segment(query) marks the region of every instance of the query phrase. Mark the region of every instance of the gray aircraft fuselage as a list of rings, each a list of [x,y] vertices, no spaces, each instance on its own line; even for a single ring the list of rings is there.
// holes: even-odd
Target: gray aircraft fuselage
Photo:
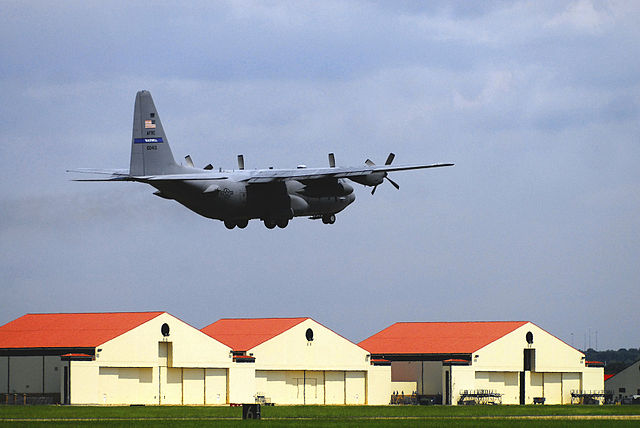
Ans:
[[[336,183],[325,183],[324,185],[308,186],[296,180],[276,181],[278,182],[247,184],[230,178],[218,180],[149,183],[158,190],[155,195],[176,201],[193,211],[205,217],[225,221],[229,223],[244,224],[245,220],[256,219],[271,220],[277,223],[299,216],[322,218],[329,222],[334,219],[330,217],[340,212],[355,200],[352,186],[339,178]],[[212,185],[218,188],[212,192],[206,192]],[[234,172],[227,174],[233,177]]]
[[[84,173],[107,174],[109,178],[95,179],[83,179],[75,181],[132,181],[146,183],[158,190],[153,194],[166,199],[174,200],[202,216],[223,221],[227,228],[245,228],[251,219],[261,219],[267,228],[284,228],[293,217],[304,216],[314,219],[321,219],[326,224],[334,224],[336,215],[355,201],[354,189],[346,180],[373,187],[372,194],[385,179],[399,190],[399,185],[388,177],[388,172],[450,166],[454,164],[426,164],[391,166],[394,156],[391,152],[384,165],[376,165],[368,159],[362,167],[336,167],[334,155],[329,153],[329,168],[308,168],[301,166],[295,169],[264,169],[244,170],[244,156],[238,155],[238,170],[214,170],[211,164],[202,169],[194,168],[190,156],[185,157],[188,166],[179,165],[175,161],[151,94],[147,91],[139,91],[136,96],[134,110],[130,165],[128,170],[82,169],[70,171]]]

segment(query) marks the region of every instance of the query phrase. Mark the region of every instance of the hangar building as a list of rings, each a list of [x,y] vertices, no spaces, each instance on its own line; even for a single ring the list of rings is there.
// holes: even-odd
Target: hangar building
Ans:
[[[640,359],[621,371],[605,380],[605,389],[613,394],[613,398],[619,401],[625,398],[636,396],[640,396]]]
[[[140,312],[136,313],[28,314],[0,327],[0,393],[50,397],[51,401],[69,404],[222,404],[230,401],[247,402],[254,396],[240,387],[248,375],[246,369],[233,362],[230,348],[165,312]]]
[[[388,404],[390,395],[390,367],[372,362],[367,351],[310,318],[261,318],[257,319],[222,319],[202,329],[208,335],[231,348],[236,358],[250,359],[255,365],[255,389],[257,395],[277,404]]]
[[[513,322],[406,322],[396,323],[359,343],[359,345],[370,352],[373,358],[392,360],[391,372],[392,382],[415,382],[415,389],[420,396],[441,397],[443,404],[462,404],[470,402],[500,402],[504,404],[527,404],[538,402],[549,404],[572,404],[572,393],[581,394],[591,390],[603,394],[603,367],[591,367],[582,353],[529,321]]]

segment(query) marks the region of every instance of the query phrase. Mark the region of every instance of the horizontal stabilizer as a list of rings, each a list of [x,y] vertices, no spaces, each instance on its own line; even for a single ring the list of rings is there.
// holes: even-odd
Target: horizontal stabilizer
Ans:
[[[125,169],[105,169],[83,168],[76,169],[72,169],[66,170],[66,172],[79,173],[99,174],[124,176],[128,176],[129,171]]]
[[[128,176],[116,176],[118,177],[100,178],[76,179],[72,179],[71,181],[82,182],[98,182],[119,181],[138,181]]]

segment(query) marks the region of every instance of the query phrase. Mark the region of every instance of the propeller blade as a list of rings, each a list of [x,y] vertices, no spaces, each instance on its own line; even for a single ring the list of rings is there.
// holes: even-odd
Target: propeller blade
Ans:
[[[377,184],[376,186],[374,186],[371,192],[371,193],[373,196],[377,188]]]
[[[329,165],[332,169],[333,168],[336,166],[334,153],[329,153],[328,156],[329,161]]]
[[[187,165],[191,167],[194,167],[194,164],[190,156],[191,155],[187,155],[186,157],[185,155],[185,160]]]
[[[375,163],[369,159],[368,158],[365,162],[366,165],[371,166],[375,166]]]
[[[395,157],[395,155],[394,153],[390,153],[388,156],[388,157],[385,162],[385,165],[391,165]]]
[[[400,189],[399,185],[388,177],[385,176],[385,180],[386,179],[398,190]]]

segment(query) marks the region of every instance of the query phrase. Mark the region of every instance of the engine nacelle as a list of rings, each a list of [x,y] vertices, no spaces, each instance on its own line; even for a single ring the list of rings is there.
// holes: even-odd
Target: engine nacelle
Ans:
[[[347,183],[342,181],[337,182],[321,182],[308,185],[296,192],[299,194],[310,197],[335,197],[346,196],[354,192],[353,187]]]
[[[386,172],[373,172],[373,173],[363,176],[349,177],[349,179],[360,184],[368,186],[376,186],[382,183],[387,174]]]

